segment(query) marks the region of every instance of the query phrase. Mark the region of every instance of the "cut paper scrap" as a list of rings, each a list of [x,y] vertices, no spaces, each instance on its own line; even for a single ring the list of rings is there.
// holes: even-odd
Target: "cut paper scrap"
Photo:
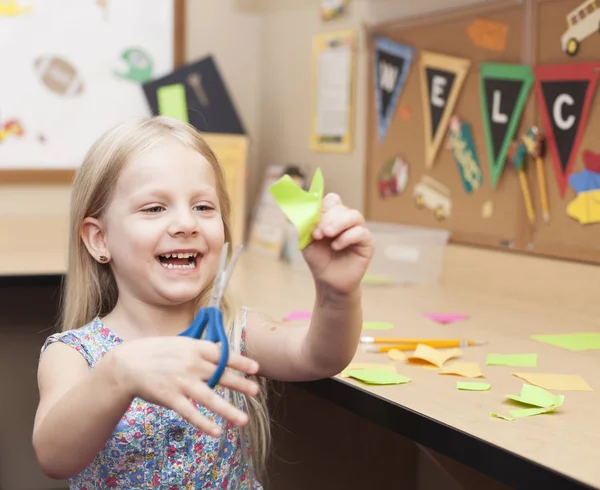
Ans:
[[[446,132],[450,118],[456,106],[467,73],[471,65],[471,60],[464,58],[459,58],[431,52],[421,51],[420,67],[421,77],[421,94],[424,114],[425,138],[425,169],[430,169],[433,165],[439,149]]]
[[[578,221],[582,225],[592,224],[600,222],[600,190],[581,192],[568,204],[566,211],[568,216]]]
[[[407,357],[402,351],[396,349],[392,349],[387,352],[387,354],[388,358],[394,361],[406,361]]]
[[[570,334],[546,335],[533,335],[530,337],[534,340],[572,351],[599,350],[600,348],[600,333],[572,333]]]
[[[312,315],[312,311],[293,311],[289,313],[283,318],[283,322],[288,322],[300,320],[305,320],[310,319]]]
[[[32,5],[21,6],[17,0],[6,0],[0,2],[0,16],[16,16],[24,14],[29,12],[33,9]]]
[[[484,219],[488,219],[492,217],[493,213],[493,202],[490,200],[488,200],[483,203],[481,211],[481,217]]]
[[[499,354],[491,353],[487,355],[486,362],[487,365],[498,366],[529,367],[537,367],[538,354]]]
[[[388,330],[393,328],[394,326],[392,323],[388,322],[363,322],[363,326],[362,326],[364,330]]]
[[[364,284],[375,285],[391,285],[395,282],[391,279],[380,275],[366,274],[363,278],[361,282]]]
[[[441,375],[454,375],[461,376],[469,378],[479,378],[484,376],[477,362],[454,362],[450,365],[442,367],[439,373]]]
[[[145,51],[136,47],[132,47],[124,50],[119,58],[120,69],[115,70],[114,74],[119,77],[136,82],[143,83],[150,81],[152,78],[153,66],[153,62],[149,54]]]
[[[481,382],[463,382],[459,381],[457,384],[457,390],[474,391],[488,391],[491,386],[489,383]]]
[[[323,176],[319,167],[315,173],[309,190],[305,191],[287,174],[282,177],[268,188],[270,192],[280,207],[298,231],[299,235],[299,249],[302,250],[312,242],[312,233],[319,221],[323,196],[324,186]]]
[[[491,21],[484,19],[477,19],[467,27],[467,34],[472,43],[476,46],[485,49],[495,52],[503,52],[506,47],[507,34],[508,30],[508,25],[504,23]]]
[[[387,364],[362,362],[353,362],[346,367],[339,375],[342,378],[346,378],[351,377],[345,372],[349,371],[366,369],[375,370],[387,370],[393,373],[396,373],[396,368],[394,364]]]
[[[571,174],[568,179],[570,185],[576,193],[586,192],[589,191],[600,190],[600,173],[595,172],[588,169],[584,169],[577,173]]]
[[[443,366],[447,361],[453,358],[460,357],[463,352],[459,349],[454,349],[447,351],[441,351],[424,344],[418,344],[416,349],[412,356],[408,357],[407,360],[412,363],[427,363],[432,364],[439,368]]]
[[[459,321],[464,320],[469,318],[469,315],[465,314],[459,314],[437,313],[425,313],[424,316],[428,318],[441,324],[450,324]]]
[[[499,418],[508,421],[512,421],[516,420],[512,417],[510,417],[497,413],[491,412],[490,415],[492,417]]]
[[[565,399],[564,395],[555,395],[539,387],[530,385],[524,384],[519,395],[505,395],[510,399],[526,405],[532,406],[532,408],[513,410],[509,410],[511,417],[509,417],[495,413],[489,415],[511,421],[515,419],[538,415],[553,412],[563,404]]]
[[[159,114],[165,116],[171,117],[185,122],[189,122],[185,86],[182,84],[171,84],[159,87],[156,92]]]
[[[345,373],[350,377],[358,380],[364,383],[372,385],[383,385],[402,384],[410,382],[411,378],[406,377],[397,373],[382,369],[365,369],[361,370],[345,370]]]
[[[558,374],[544,373],[535,373],[513,373],[514,376],[531,384],[547,390],[572,391],[593,391],[592,387],[581,377],[578,375]]]
[[[546,65],[539,65],[534,68],[537,98],[547,140],[549,153],[552,158],[555,176],[560,190],[560,195],[564,198],[567,189],[568,179],[574,167],[582,139],[585,132],[588,115],[594,96],[599,73],[600,62],[585,62],[583,63],[562,63]]]

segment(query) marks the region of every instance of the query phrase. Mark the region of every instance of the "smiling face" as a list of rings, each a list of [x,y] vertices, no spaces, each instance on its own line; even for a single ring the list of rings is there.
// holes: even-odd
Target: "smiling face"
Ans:
[[[110,203],[98,225],[99,230],[93,239],[101,241],[111,260],[110,264],[119,290],[119,302],[129,298],[157,306],[178,305],[194,301],[213,279],[224,240],[224,230],[215,174],[210,164],[198,152],[188,149],[173,139],[167,138],[127,163],[117,181]]]

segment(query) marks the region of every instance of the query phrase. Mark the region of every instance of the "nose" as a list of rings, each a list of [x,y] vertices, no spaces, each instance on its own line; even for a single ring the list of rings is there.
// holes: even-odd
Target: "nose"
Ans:
[[[172,217],[167,230],[170,235],[174,237],[181,236],[195,236],[198,232],[199,228],[198,223],[196,218],[191,210],[178,210],[173,212]]]

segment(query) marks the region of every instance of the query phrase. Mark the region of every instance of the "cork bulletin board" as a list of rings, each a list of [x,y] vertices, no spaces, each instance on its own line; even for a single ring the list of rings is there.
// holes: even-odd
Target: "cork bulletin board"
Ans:
[[[503,0],[369,27],[368,46],[370,66],[365,190],[365,214],[369,220],[448,229],[454,242],[577,260],[600,262],[600,145],[593,137],[600,129],[600,98],[595,96],[597,68],[587,62],[600,63],[599,53],[600,0]],[[597,15],[593,34],[582,33],[582,26],[570,27],[566,17],[583,8],[587,15]],[[544,146],[534,145],[533,125],[546,137]],[[534,154],[538,148],[546,149],[538,164]],[[542,165],[542,186],[537,166]],[[579,192],[572,189],[572,178]]]

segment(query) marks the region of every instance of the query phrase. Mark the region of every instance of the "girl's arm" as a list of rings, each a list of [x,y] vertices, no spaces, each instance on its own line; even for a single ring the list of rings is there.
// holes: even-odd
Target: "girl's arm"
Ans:
[[[246,339],[246,348],[250,356],[258,361],[261,375],[274,379],[289,381],[304,381],[328,377],[339,373],[349,364],[355,354],[362,327],[362,312],[360,284],[373,254],[373,241],[370,233],[364,226],[364,219],[361,214],[342,205],[339,196],[330,193],[323,199],[323,209],[319,224],[313,232],[314,241],[302,251],[315,281],[316,296],[309,328],[280,324],[260,313],[249,311]]]

